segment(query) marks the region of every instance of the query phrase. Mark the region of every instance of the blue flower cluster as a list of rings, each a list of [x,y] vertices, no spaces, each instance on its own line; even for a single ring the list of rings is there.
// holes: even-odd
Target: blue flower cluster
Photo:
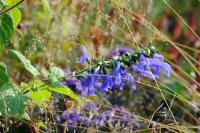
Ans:
[[[170,77],[171,68],[169,64],[165,62],[163,56],[158,54],[153,50],[151,49],[147,49],[142,51],[136,52],[131,51],[133,50],[122,48],[124,49],[118,49],[116,53],[117,53],[118,56],[114,56],[111,61],[103,61],[99,63],[100,64],[88,68],[76,73],[76,77],[78,74],[78,78],[73,77],[67,78],[65,80],[67,86],[72,87],[72,89],[78,90],[81,94],[82,95],[86,95],[95,96],[95,89],[98,89],[100,91],[108,91],[113,89],[117,89],[122,90],[127,82],[131,87],[131,88],[136,89],[135,81],[139,81],[140,80],[140,76],[143,76],[152,79],[159,78],[159,72],[164,72],[164,74],[168,77]],[[86,49],[82,44],[80,47],[82,54],[79,59],[78,57],[77,63],[81,63],[85,62],[88,58],[86,54]],[[131,74],[134,73],[136,74]]]
[[[86,103],[78,109],[79,108],[73,108],[69,111],[66,111],[62,112],[62,114],[56,116],[56,122],[61,123],[65,123],[64,127],[65,126],[70,125],[93,126],[97,126],[101,127],[106,125],[105,124],[113,125],[117,123],[125,125],[129,125],[133,124],[132,114],[123,108],[120,108],[114,107],[111,109],[107,109],[101,110],[101,107],[96,104],[97,103],[92,102],[88,102]]]

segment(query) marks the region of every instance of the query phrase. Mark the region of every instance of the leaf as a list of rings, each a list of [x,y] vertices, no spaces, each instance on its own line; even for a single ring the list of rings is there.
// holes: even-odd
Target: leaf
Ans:
[[[4,1],[0,1],[0,8],[2,9],[6,4]]]
[[[24,113],[24,114],[19,117],[22,119],[29,120],[30,121],[31,120],[27,112]]]
[[[12,19],[9,15],[5,14],[4,13],[1,17],[0,15],[0,23],[1,21],[0,28],[0,48],[1,48],[0,50],[2,50],[3,47],[8,43],[9,39],[12,35],[14,30],[13,25]]]
[[[50,24],[50,8],[48,0],[41,0],[43,8],[46,21],[46,35],[48,33]]]
[[[6,107],[5,103],[2,97],[0,97],[0,116],[4,114],[3,113]]]
[[[19,94],[17,93],[17,89],[15,85],[9,82],[6,82],[8,83],[4,83],[1,87],[0,85],[0,115],[4,115],[10,117],[17,117],[25,119],[25,105],[24,103],[27,99],[27,97],[21,94]],[[27,115],[26,118],[28,118]]]
[[[41,121],[40,121],[35,124],[39,127],[46,128],[45,124]]]
[[[57,67],[51,67],[49,70],[48,76],[52,82],[54,82],[58,81],[59,78],[64,77],[64,73],[63,70]]]
[[[0,86],[0,97],[5,98],[3,97],[11,95],[14,96],[15,95],[14,91],[17,89],[15,87],[12,83],[8,82],[6,83],[4,83],[4,84]]]
[[[14,89],[15,91],[15,87],[12,83],[8,82],[6,83],[4,83],[4,84],[0,86],[0,114],[3,115],[6,113],[7,113],[7,107],[5,97],[8,96],[15,96]]]
[[[12,19],[13,23],[14,30],[16,28],[18,24],[21,20],[22,19],[22,15],[20,11],[16,6],[14,9],[13,7],[13,9],[9,11],[9,13]],[[6,0],[6,3],[8,7],[11,7],[20,1],[18,0]]]
[[[5,83],[9,81],[7,71],[7,69],[5,64],[0,62],[0,86]]]
[[[9,13],[12,19],[14,29],[15,29],[21,20],[22,19],[22,15],[19,9],[17,8],[13,8],[15,9],[10,10]]]
[[[9,7],[15,4],[15,2],[16,4],[18,0],[5,0],[6,3]]]
[[[22,95],[17,94],[19,95],[11,96],[6,96],[5,98],[7,109],[7,114],[10,116],[16,116],[14,117],[18,116],[22,116],[25,112],[25,106],[24,102],[28,99],[24,96]]]
[[[41,106],[41,105],[49,100],[50,100],[51,96],[51,92],[50,92],[46,90],[39,90],[37,91],[33,91],[29,92],[29,94],[33,101],[37,104]]]
[[[52,87],[50,85],[48,89],[55,92],[65,95],[66,95],[77,101],[79,101],[79,97],[69,88],[65,86],[62,86]]]
[[[8,50],[10,51],[16,55],[20,60],[22,62],[26,69],[27,70],[33,75],[36,76],[40,74],[36,69],[35,67],[31,65],[30,61],[27,59],[26,58],[26,57],[22,55],[19,51],[13,50]]]

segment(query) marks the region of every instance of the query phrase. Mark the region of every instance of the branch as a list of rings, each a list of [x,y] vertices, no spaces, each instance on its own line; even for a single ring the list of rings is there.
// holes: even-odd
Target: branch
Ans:
[[[2,11],[0,11],[0,15],[5,13],[11,10],[16,7],[24,1],[25,0],[22,0],[20,1],[14,5],[7,9]]]

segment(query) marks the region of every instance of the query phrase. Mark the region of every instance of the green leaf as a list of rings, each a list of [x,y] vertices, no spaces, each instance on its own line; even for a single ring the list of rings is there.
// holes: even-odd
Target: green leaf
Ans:
[[[29,94],[33,101],[37,104],[41,106],[46,102],[50,100],[51,96],[51,92],[48,91],[44,89],[44,90],[33,91],[29,92]]]
[[[22,19],[22,15],[19,9],[17,8],[15,8],[11,10],[10,9],[9,13],[12,19],[13,23],[13,25],[14,29],[15,29],[21,20]]]
[[[48,0],[41,0],[43,8],[46,21],[46,35],[48,33],[50,24],[50,8]]]
[[[4,1],[0,1],[0,8],[3,8],[6,4]]]
[[[16,6],[14,9],[13,7],[13,9],[9,11],[9,13],[12,19],[13,23],[14,30],[16,28],[18,24],[21,20],[22,19],[22,15],[20,11]],[[6,0],[7,6],[9,7],[11,7],[20,1],[18,0]]]
[[[55,92],[65,95],[66,95],[77,101],[79,101],[79,97],[69,88],[65,86],[62,86],[52,87],[50,85],[48,89]]]
[[[11,95],[14,96],[15,95],[14,90],[15,92],[16,88],[12,83],[8,82],[6,83],[4,83],[4,84],[0,86],[0,97],[5,98],[3,97]]]
[[[7,112],[7,108],[5,98],[7,96],[15,96],[14,89],[14,85],[13,85],[10,83],[7,83],[3,84],[0,88],[0,115],[5,114]]]
[[[40,74],[36,69],[35,67],[31,65],[30,61],[18,51],[14,50],[8,50],[10,51],[16,55],[20,60],[22,62],[26,69],[27,70],[33,75],[36,76]]]
[[[6,4],[9,6],[11,6],[15,4],[15,2],[16,4],[18,0],[5,0]]]
[[[63,70],[57,67],[51,67],[49,70],[48,76],[52,82],[56,82],[59,78],[64,77],[64,73]]]
[[[0,115],[4,115],[8,117],[17,117],[25,119],[24,117],[25,111],[25,105],[24,103],[27,99],[27,97],[23,95],[17,93],[17,87],[13,84],[9,82],[6,83],[5,83],[1,86],[0,87]]]
[[[28,99],[24,96],[22,95],[17,94],[19,95],[13,96],[7,96],[5,97],[7,109],[7,113],[8,115],[13,117],[13,116],[17,117],[15,116],[20,116],[24,115],[25,111],[25,106],[24,102]]]
[[[5,64],[0,62],[0,86],[5,83],[8,82],[9,79],[8,78],[7,69]]]
[[[24,113],[24,114],[19,117],[22,119],[24,119],[30,121],[31,120],[27,112]]]
[[[39,127],[46,128],[45,124],[41,121],[40,121],[35,124]]]
[[[5,14],[4,13],[1,17],[0,15],[0,23],[1,21],[0,26],[0,48],[1,48],[0,50],[2,50],[2,49],[8,42],[10,37],[12,36],[14,28],[13,29],[13,24],[12,19],[9,15]]]

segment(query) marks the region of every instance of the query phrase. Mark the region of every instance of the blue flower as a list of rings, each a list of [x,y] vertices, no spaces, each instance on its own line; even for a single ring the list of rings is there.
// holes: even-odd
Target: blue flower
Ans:
[[[129,48],[125,47],[119,47],[113,50],[108,51],[108,56],[111,57],[116,56],[120,56],[126,53],[130,53],[134,51],[133,50]]]
[[[87,58],[86,50],[85,46],[81,45],[80,47],[82,54],[78,59],[77,62],[78,63],[80,64],[86,61],[88,57]]]
[[[77,93],[80,93],[81,89],[82,90],[80,82],[76,77],[71,76],[69,77],[68,77],[61,81],[62,84],[67,86]],[[65,75],[69,74],[72,72],[70,70],[66,69],[64,71]]]
[[[136,86],[134,82],[134,76],[133,78],[132,74],[128,73],[126,74],[126,78],[128,82],[132,88],[133,89],[135,90],[136,88]]]
[[[112,88],[112,85],[110,84],[112,81],[111,77],[110,76],[106,70],[105,69],[104,67],[101,73],[100,71],[100,74],[102,74],[101,79],[101,84],[99,88],[100,91],[104,91],[102,90],[109,91],[107,90]]]
[[[138,64],[135,65],[135,64],[131,66],[131,70],[132,70],[136,73],[137,79],[138,82],[140,79],[140,75],[147,77],[151,79],[155,79],[155,78],[154,74],[150,71],[149,72],[148,68],[150,64],[150,62],[149,58],[145,57],[144,55],[140,55],[139,57],[139,61]]]
[[[171,69],[170,65],[168,63],[164,62],[164,60],[163,56],[158,54],[154,54],[152,58],[145,57],[144,55],[140,55],[138,63],[135,65],[134,63],[131,67],[131,69],[135,72],[136,72],[137,79],[139,82],[140,76],[140,75],[150,78],[150,79],[159,78],[159,71],[163,71],[166,75],[168,77],[170,77]]]
[[[112,71],[111,75],[112,79],[111,85],[114,84],[120,84],[121,82],[121,76],[120,71],[121,63],[122,62],[118,61],[113,68]]]
[[[89,94],[91,96],[95,96],[94,89],[100,86],[98,82],[97,83],[98,78],[97,74],[99,74],[100,66],[96,67],[98,68],[95,68],[93,73],[89,72],[86,72],[84,77],[81,77],[80,79],[82,87],[82,95],[86,95]]]
[[[158,79],[159,75],[159,71],[163,71],[167,77],[170,77],[171,69],[170,65],[168,63],[164,62],[164,59],[162,55],[155,54],[154,53],[153,58],[150,59],[150,63],[151,62],[149,66],[156,78],[157,77]]]
[[[62,118],[65,120],[67,120],[67,124],[71,125],[74,124],[75,126],[80,119],[79,113],[77,109],[75,108],[73,109],[69,112],[63,112],[62,114]]]

